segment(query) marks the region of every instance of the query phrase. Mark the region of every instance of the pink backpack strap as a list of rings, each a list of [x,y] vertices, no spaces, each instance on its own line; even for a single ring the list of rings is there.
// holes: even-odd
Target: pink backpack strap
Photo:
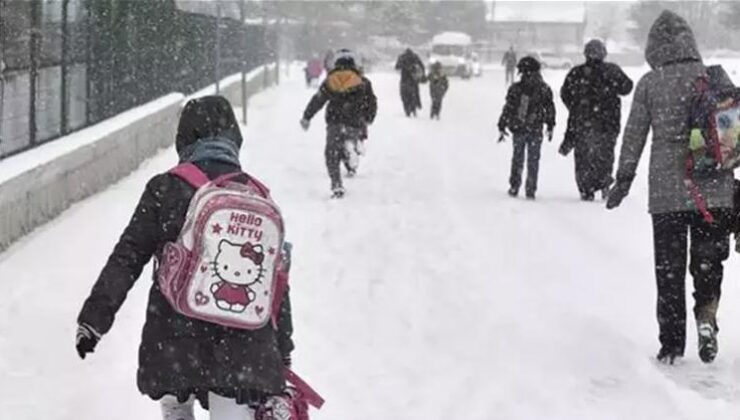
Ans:
[[[251,176],[249,176],[249,182],[252,186],[258,190],[258,191],[263,197],[268,198],[270,195],[270,190],[261,182],[255,178]]]
[[[192,163],[184,163],[172,168],[169,173],[183,180],[196,189],[201,187],[210,181],[207,175],[195,165]]]
[[[325,401],[320,395],[295,373],[291,369],[286,367],[284,371],[286,380],[296,388],[300,393],[308,404],[318,409],[322,407]]]

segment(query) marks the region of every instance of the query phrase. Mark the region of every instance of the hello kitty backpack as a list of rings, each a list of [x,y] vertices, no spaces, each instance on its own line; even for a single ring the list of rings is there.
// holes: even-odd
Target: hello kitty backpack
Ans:
[[[189,163],[176,166],[170,173],[184,180],[196,189],[188,209],[183,227],[178,240],[165,244],[157,274],[160,290],[176,311],[186,316],[230,327],[252,330],[262,328],[270,322],[276,327],[281,302],[287,283],[287,271],[281,270],[284,239],[284,223],[279,209],[270,197],[269,191],[264,185],[240,172],[211,180],[195,165]],[[236,182],[236,178],[248,178],[247,183]]]

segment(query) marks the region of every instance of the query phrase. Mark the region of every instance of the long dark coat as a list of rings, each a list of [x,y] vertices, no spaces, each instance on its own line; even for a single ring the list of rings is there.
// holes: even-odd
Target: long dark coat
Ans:
[[[425,68],[423,63],[419,56],[408,48],[404,53],[399,56],[395,68],[400,71],[401,75],[400,84],[400,91],[401,97],[406,114],[415,113],[417,109],[421,109],[422,107],[420,96],[419,85],[420,81],[424,80],[425,76]]]

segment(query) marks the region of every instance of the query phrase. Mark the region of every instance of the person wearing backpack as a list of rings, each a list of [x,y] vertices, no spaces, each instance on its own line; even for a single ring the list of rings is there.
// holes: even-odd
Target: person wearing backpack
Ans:
[[[367,138],[367,126],[373,123],[377,113],[377,100],[370,81],[362,75],[351,52],[347,50],[340,50],[333,68],[317,92],[307,105],[300,123],[304,130],[308,130],[312,118],[328,103],[325,115],[327,127],[327,135],[325,153],[325,160],[331,182],[332,198],[341,198],[345,195],[340,166],[343,160],[348,168],[348,176],[352,176],[357,172],[358,156],[363,149],[362,141]]]
[[[564,144],[561,148],[561,153],[566,154],[575,147],[575,169],[577,185],[582,201],[593,201],[597,191],[601,191],[604,200],[613,181],[612,175],[616,142],[620,131],[621,117],[621,97],[632,92],[633,83],[618,65],[604,61],[607,55],[606,47],[601,41],[593,39],[587,43],[584,50],[586,63],[575,67],[569,72],[561,89],[561,97],[570,114]]]
[[[431,111],[431,119],[440,119],[440,114],[442,105],[442,101],[449,87],[448,77],[443,72],[441,63],[436,62],[431,66],[428,78],[431,98],[432,102]]]
[[[155,259],[154,281],[151,285],[139,352],[137,383],[141,393],[161,402],[165,420],[192,419],[192,401],[197,398],[209,411],[212,420],[250,419],[254,408],[270,396],[281,394],[285,388],[285,367],[289,366],[293,349],[290,301],[287,289],[274,289],[273,298],[279,295],[275,306],[261,308],[273,321],[252,329],[237,328],[186,315],[174,306],[168,290],[164,289],[162,279],[177,272],[171,262],[174,251],[186,226],[198,230],[203,237],[220,234],[224,238],[215,246],[193,247],[192,256],[182,260],[203,262],[188,275],[214,276],[224,280],[196,292],[195,301],[203,305],[224,301],[213,308],[215,316],[234,316],[260,311],[252,303],[261,298],[254,292],[262,290],[255,286],[248,290],[238,284],[239,275],[248,280],[257,275],[263,283],[272,283],[276,250],[266,248],[271,231],[252,229],[257,221],[237,212],[212,214],[222,218],[224,225],[213,222],[199,228],[193,219],[201,220],[201,212],[186,213],[202,189],[194,186],[193,177],[212,187],[227,185],[246,189],[238,198],[260,197],[261,203],[271,202],[268,191],[250,176],[242,172],[238,154],[243,141],[231,105],[224,97],[210,96],[189,101],[182,111],[176,137],[176,149],[181,163],[175,169],[155,176],[148,182],[133,215],[85,302],[78,317],[76,349],[82,359],[94,351],[99,341],[111,329],[116,315],[130,290],[151,258]]]
[[[723,276],[723,262],[729,257],[729,228],[733,204],[733,175],[731,171],[715,171],[695,181],[713,218],[710,224],[700,212],[687,185],[687,164],[689,157],[691,128],[689,124],[691,99],[697,95],[696,84],[706,73],[692,30],[683,18],[670,11],[664,11],[654,22],[649,32],[645,57],[651,68],[637,84],[629,117],[624,133],[615,185],[609,193],[607,209],[618,207],[630,190],[648,135],[652,131],[651,153],[649,169],[649,211],[652,217],[657,291],[657,313],[660,347],[656,357],[659,361],[671,364],[684,355],[686,340],[686,315],[685,282],[688,242],[689,270],[694,280],[694,309],[698,338],[698,352],[702,361],[708,363],[714,360],[718,351],[717,332],[717,314]]]
[[[498,123],[498,128],[500,133],[499,142],[503,141],[508,134],[507,130],[513,134],[513,154],[511,166],[510,187],[508,194],[514,198],[518,195],[522,180],[522,175],[526,151],[527,163],[527,179],[525,188],[527,199],[534,199],[537,190],[540,152],[543,136],[543,125],[546,129],[548,141],[552,141],[553,132],[555,125],[555,108],[551,89],[544,81],[540,73],[540,64],[535,58],[527,56],[521,59],[517,65],[520,76],[520,80],[512,85],[508,90],[505,104]]]

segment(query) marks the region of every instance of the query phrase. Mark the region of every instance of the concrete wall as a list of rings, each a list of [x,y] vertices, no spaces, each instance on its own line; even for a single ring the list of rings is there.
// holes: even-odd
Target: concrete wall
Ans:
[[[0,161],[0,252],[38,226],[54,218],[74,203],[100,191],[134,171],[145,160],[152,157],[161,149],[173,145],[180,110],[184,103],[184,95],[175,93],[119,115],[103,122],[19,155]],[[248,76],[247,91],[250,96],[273,84],[277,76],[274,66],[270,66],[266,74],[263,68],[254,71]],[[220,92],[232,101],[234,107],[241,106],[241,75],[235,75],[223,80]]]

